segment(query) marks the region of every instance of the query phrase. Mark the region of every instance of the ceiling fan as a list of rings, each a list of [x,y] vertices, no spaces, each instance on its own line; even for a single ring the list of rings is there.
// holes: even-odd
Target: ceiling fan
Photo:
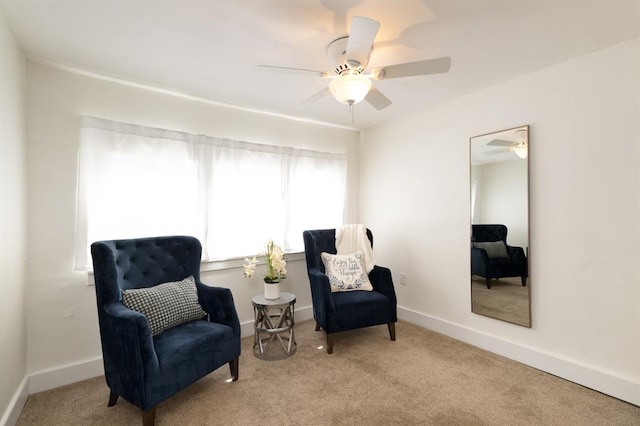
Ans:
[[[373,44],[380,25],[377,21],[366,17],[356,16],[352,19],[349,35],[334,40],[327,46],[327,54],[336,65],[333,73],[306,69],[264,65],[257,65],[258,68],[300,73],[310,73],[322,78],[331,79],[330,84],[301,103],[303,104],[315,101],[330,93],[341,103],[351,106],[365,100],[378,110],[388,107],[393,102],[374,87],[372,80],[386,80],[396,78],[445,73],[450,69],[451,61],[449,57],[430,59],[375,68],[365,73],[372,50]]]
[[[526,133],[521,130],[515,131],[515,141],[499,139],[494,139],[487,143],[487,146],[496,146],[501,148],[485,152],[484,155],[491,155],[500,154],[506,152],[512,152],[522,159],[526,159],[528,152],[528,143],[526,137]]]

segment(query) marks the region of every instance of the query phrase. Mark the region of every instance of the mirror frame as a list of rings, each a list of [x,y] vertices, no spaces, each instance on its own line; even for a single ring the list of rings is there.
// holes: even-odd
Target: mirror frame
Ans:
[[[510,319],[507,317],[487,312],[480,312],[474,309],[473,284],[473,280],[474,276],[471,272],[471,258],[470,261],[470,283],[471,309],[472,313],[503,321],[525,327],[532,328],[531,301],[530,234],[530,213],[531,209],[530,190],[530,152],[529,148],[530,138],[530,125],[523,125],[492,132],[469,137],[469,187],[470,193],[469,204],[470,208],[469,213],[469,219],[470,223],[469,230],[469,241],[471,242],[473,235],[473,210],[474,192],[473,188],[474,180],[474,142],[483,144],[485,150],[488,143],[487,138],[494,135],[500,139],[505,138],[514,143],[505,148],[505,154],[496,153],[502,157],[503,161],[507,160],[505,155],[513,155],[517,151],[515,145],[519,140],[515,137],[516,132],[525,130],[526,157],[522,160],[526,160],[526,237],[527,245],[524,250],[526,255],[527,269],[526,291],[527,297],[527,310],[526,323]]]

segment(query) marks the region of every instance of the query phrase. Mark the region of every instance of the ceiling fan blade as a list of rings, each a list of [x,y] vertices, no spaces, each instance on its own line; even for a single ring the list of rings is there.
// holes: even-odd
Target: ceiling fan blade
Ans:
[[[383,109],[391,105],[392,101],[390,100],[373,86],[372,86],[370,90],[365,98],[366,101],[376,109],[379,110]]]
[[[451,64],[451,58],[447,57],[440,58],[431,59],[401,64],[393,65],[373,70],[372,73],[373,78],[378,79],[389,79],[425,75],[443,73],[445,73],[449,71]]]
[[[348,65],[355,67],[364,67],[368,64],[369,55],[380,25],[377,21],[367,18],[359,16],[354,16],[352,20],[349,35],[345,58]]]
[[[291,73],[298,74],[311,74],[318,77],[324,78],[328,78],[331,76],[329,73],[321,71],[307,69],[287,67],[276,66],[266,65],[256,65],[256,69],[266,71],[271,71]]]
[[[514,145],[514,142],[505,140],[497,139],[495,139],[486,144],[488,145],[486,146],[499,146],[508,147]]]
[[[321,99],[330,93],[329,89],[330,88],[326,87],[315,93],[306,99],[297,104],[296,107],[302,107],[306,105],[308,105],[317,101]]]

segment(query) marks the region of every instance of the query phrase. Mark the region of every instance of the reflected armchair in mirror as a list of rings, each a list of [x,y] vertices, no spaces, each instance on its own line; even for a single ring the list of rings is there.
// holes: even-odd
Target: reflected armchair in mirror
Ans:
[[[526,286],[528,277],[527,258],[524,249],[520,247],[511,246],[507,244],[507,226],[500,224],[472,224],[471,253],[471,274],[480,276],[486,279],[487,288],[491,290],[491,279],[495,279],[511,277],[520,277],[522,286]]]

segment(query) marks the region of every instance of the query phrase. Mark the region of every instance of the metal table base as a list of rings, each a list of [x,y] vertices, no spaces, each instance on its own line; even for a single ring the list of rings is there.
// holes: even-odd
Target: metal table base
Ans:
[[[254,310],[254,340],[253,351],[255,356],[260,359],[267,360],[277,360],[286,358],[294,354],[297,348],[295,340],[294,327],[295,323],[294,316],[294,305],[296,300],[295,295],[288,293],[280,293],[279,299],[266,299],[261,295],[256,296],[252,299]]]

